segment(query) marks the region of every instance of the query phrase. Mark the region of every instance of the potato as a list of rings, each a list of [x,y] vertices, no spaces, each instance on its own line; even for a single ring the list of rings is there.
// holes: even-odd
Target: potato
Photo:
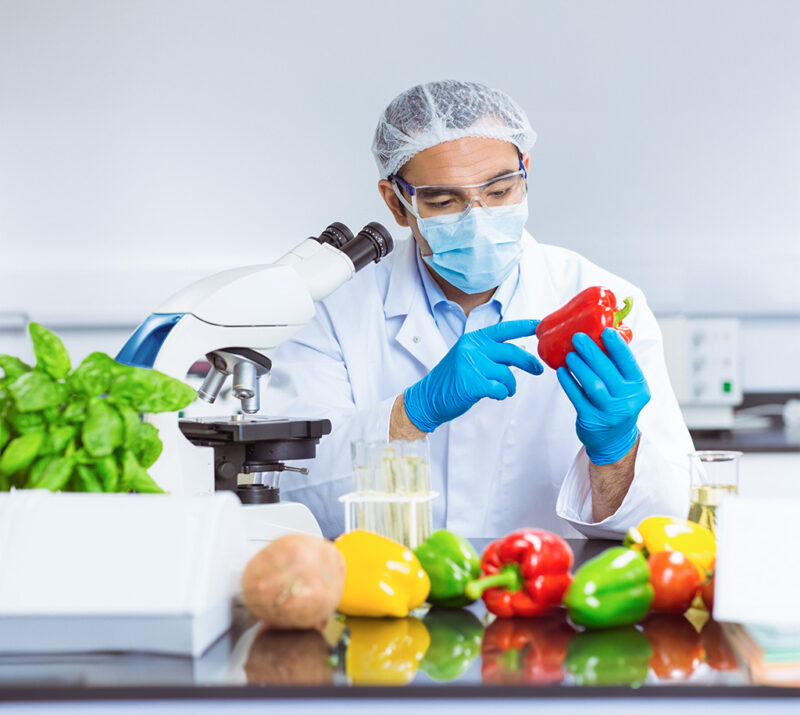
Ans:
[[[279,538],[257,553],[246,566],[242,578],[243,599],[252,616],[275,629],[293,629],[322,628],[336,609],[342,597],[346,570],[344,557],[332,543],[319,537],[303,534],[291,534]]]
[[[334,669],[329,662],[331,650],[320,632],[315,630],[278,631],[266,628],[259,635],[251,646],[245,666],[247,681],[249,685],[329,685],[333,684]]]

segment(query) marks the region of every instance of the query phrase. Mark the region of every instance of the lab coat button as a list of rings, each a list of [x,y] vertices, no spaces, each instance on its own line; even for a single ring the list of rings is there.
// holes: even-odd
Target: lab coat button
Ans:
[[[413,342],[416,344],[421,342],[421,337],[419,336],[414,336],[413,338]]]

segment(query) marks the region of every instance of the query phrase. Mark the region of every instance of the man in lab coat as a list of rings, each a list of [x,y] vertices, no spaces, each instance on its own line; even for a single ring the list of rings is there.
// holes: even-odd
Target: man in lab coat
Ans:
[[[659,328],[639,289],[569,250],[536,242],[524,229],[527,213],[527,176],[535,135],[523,110],[504,93],[473,82],[443,81],[416,86],[398,96],[382,114],[372,146],[381,175],[378,188],[396,223],[411,230],[386,260],[362,272],[318,306],[315,321],[276,352],[266,399],[270,413],[331,419],[333,432],[322,439],[308,476],[283,480],[284,498],[306,502],[329,537],[343,531],[343,508],[337,497],[352,489],[351,442],[429,438],[432,489],[441,495],[434,503],[434,525],[472,537],[495,537],[522,526],[540,526],[565,536],[617,537],[649,514],[687,515],[688,507],[688,458],[692,444],[667,377]],[[634,335],[630,348],[614,330],[603,334],[605,353],[585,335],[575,336],[567,367],[554,371],[537,361],[536,322],[593,284],[610,288],[619,299],[632,295],[635,307],[626,321]]]

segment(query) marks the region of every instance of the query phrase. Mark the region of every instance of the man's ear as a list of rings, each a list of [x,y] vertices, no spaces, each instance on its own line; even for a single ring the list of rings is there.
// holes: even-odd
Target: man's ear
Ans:
[[[530,154],[525,152],[522,156],[522,162],[525,168],[526,173],[530,174]]]
[[[403,227],[409,227],[409,223],[403,206],[394,191],[391,182],[385,179],[381,179],[378,183],[378,189],[381,196],[394,217],[397,224]]]

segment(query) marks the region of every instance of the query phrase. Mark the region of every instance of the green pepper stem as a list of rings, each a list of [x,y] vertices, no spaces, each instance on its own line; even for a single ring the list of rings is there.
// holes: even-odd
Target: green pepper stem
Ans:
[[[622,321],[630,312],[632,308],[633,304],[633,297],[628,297],[624,299],[624,304],[622,308],[614,313],[614,328],[617,328]]]
[[[481,597],[484,591],[490,588],[497,587],[503,587],[513,592],[520,590],[522,587],[522,579],[517,565],[513,563],[512,567],[506,567],[496,574],[468,582],[465,587],[465,595],[472,600],[476,600]]]

